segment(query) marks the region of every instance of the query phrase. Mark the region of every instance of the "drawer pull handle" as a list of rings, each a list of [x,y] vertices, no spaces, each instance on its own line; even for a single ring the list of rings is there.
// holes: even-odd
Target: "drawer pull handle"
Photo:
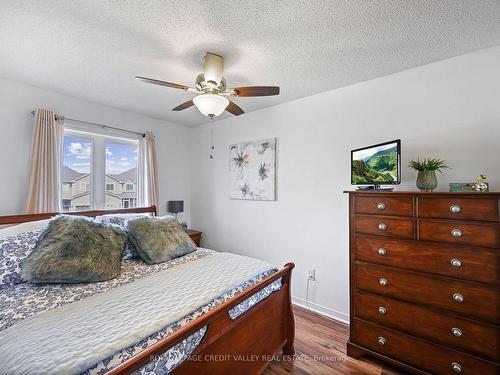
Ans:
[[[378,226],[379,230],[382,230],[383,231],[387,229],[387,225],[383,223],[380,223]]]
[[[459,229],[453,229],[451,232],[451,234],[452,236],[457,238],[462,236],[463,234],[463,232]]]
[[[379,248],[378,250],[378,254],[383,256],[386,255],[386,249],[384,248]]]
[[[458,328],[452,328],[452,330],[451,330],[453,335],[457,337],[461,337],[463,333],[461,332],[463,331]]]
[[[451,207],[449,208],[452,213],[459,213],[461,211],[461,207],[458,205],[453,204],[453,205],[449,206]]]
[[[387,311],[386,308],[385,308],[381,306],[378,309],[379,314],[381,315],[385,315]]]
[[[379,337],[378,340],[378,344],[382,346],[386,344],[386,339],[383,337]]]
[[[388,280],[384,278],[380,278],[379,280],[379,284],[382,286],[386,286],[388,284]]]
[[[453,300],[457,302],[462,303],[464,301],[464,297],[460,294],[459,293],[455,293],[454,295],[453,293]]]
[[[462,371],[462,367],[459,363],[453,362],[452,364],[451,362],[451,367],[453,371],[457,373],[461,373]]]
[[[377,208],[380,210],[384,210],[386,207],[387,206],[383,203],[381,202],[377,204]]]
[[[453,267],[461,267],[462,264],[460,260],[455,258],[450,261],[450,262]]]

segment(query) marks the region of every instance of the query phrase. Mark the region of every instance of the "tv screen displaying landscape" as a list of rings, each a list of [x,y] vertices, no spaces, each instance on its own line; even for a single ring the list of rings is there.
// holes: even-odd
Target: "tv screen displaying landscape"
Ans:
[[[369,147],[352,152],[352,184],[369,184],[373,183],[382,184],[393,184],[398,182],[398,142],[393,142],[377,146]]]

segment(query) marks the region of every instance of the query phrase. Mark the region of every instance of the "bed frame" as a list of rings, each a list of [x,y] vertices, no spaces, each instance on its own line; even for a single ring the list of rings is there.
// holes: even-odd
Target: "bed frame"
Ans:
[[[108,372],[108,375],[130,374],[144,366],[195,332],[206,326],[207,330],[201,342],[189,357],[180,364],[172,373],[176,375],[191,374],[259,374],[280,352],[291,357],[294,353],[294,341],[295,329],[291,298],[291,275],[295,264],[287,263],[281,270],[259,282],[221,305],[184,326]],[[280,278],[283,286],[234,320],[229,317],[229,310]],[[64,212],[66,214],[94,217],[99,215],[115,213],[147,213],[156,214],[156,206],[140,208],[133,208],[117,210],[103,210]],[[0,216],[0,224],[14,224],[51,218],[59,213],[45,213],[4,216]]]

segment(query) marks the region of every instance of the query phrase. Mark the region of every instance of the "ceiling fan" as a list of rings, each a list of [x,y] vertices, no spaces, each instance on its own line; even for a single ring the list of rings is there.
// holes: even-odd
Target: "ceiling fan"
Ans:
[[[207,52],[204,58],[204,73],[198,75],[196,79],[194,88],[179,84],[138,76],[135,78],[148,83],[178,89],[197,94],[193,99],[183,103],[171,110],[176,111],[181,111],[194,105],[197,107],[200,112],[211,119],[221,114],[226,110],[234,115],[238,116],[244,113],[243,109],[227,98],[234,97],[251,97],[279,95],[279,87],[275,86],[256,86],[227,88],[226,81],[223,75],[223,70],[224,62],[223,57],[213,53]]]

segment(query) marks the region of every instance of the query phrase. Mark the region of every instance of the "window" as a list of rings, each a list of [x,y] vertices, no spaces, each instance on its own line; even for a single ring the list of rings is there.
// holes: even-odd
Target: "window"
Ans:
[[[69,134],[65,134],[63,145],[63,169],[61,174],[62,192],[62,207],[63,211],[72,211],[76,210],[80,207],[85,206],[90,208],[92,199],[91,194],[92,171],[91,166],[92,154],[93,146],[92,139],[78,135]]]
[[[125,208],[131,208],[136,207],[136,199],[134,198],[126,198],[122,199],[122,207]]]
[[[113,209],[136,207],[137,197],[137,193],[134,187],[137,181],[137,155],[138,147],[137,142],[131,143],[106,142],[106,191],[111,193],[105,195],[105,207]],[[117,189],[113,191],[107,189],[108,185],[116,182]]]
[[[62,201],[63,211],[69,211],[69,210],[71,206],[71,199],[63,199]]]
[[[69,211],[109,208],[110,209],[129,208],[137,206],[137,163],[138,141],[134,139],[119,138],[110,136],[106,134],[99,134],[66,128],[64,133],[63,152],[63,170],[61,174],[62,194],[62,211]]]

